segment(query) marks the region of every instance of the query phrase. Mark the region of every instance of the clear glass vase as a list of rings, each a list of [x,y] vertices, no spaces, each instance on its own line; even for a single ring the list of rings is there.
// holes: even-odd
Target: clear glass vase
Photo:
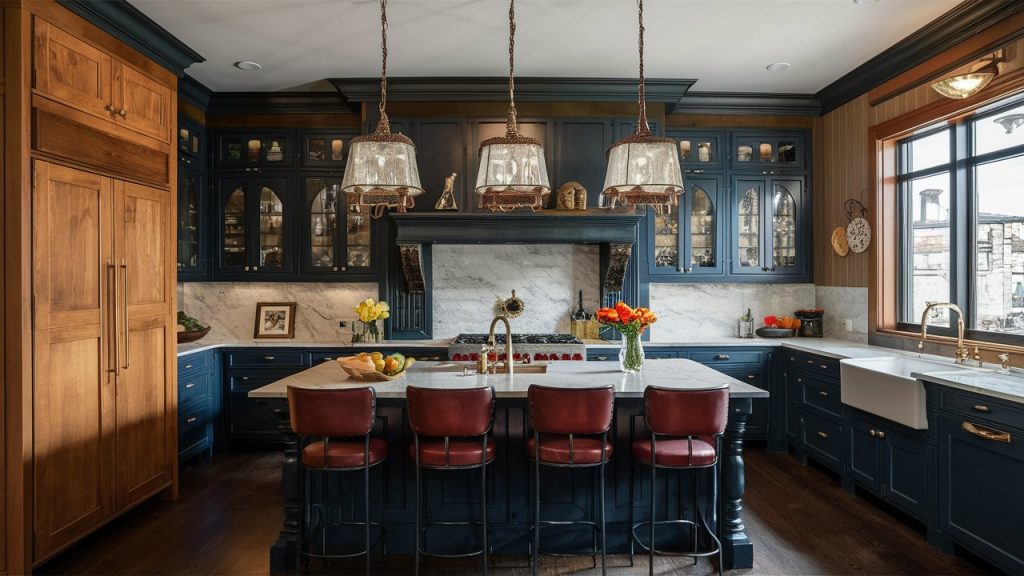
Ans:
[[[620,370],[625,373],[635,373],[640,371],[644,362],[645,356],[639,333],[624,333],[619,354],[619,358]]]
[[[378,343],[382,341],[383,330],[381,321],[380,319],[368,322],[364,322],[360,320],[354,320],[353,324],[352,343]]]

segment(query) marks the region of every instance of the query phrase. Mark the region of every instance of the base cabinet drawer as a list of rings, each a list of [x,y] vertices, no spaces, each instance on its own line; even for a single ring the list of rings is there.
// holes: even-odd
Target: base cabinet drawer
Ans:
[[[951,539],[1010,574],[1024,574],[1024,540],[1021,529],[1021,520],[1024,516],[1024,493],[1021,488],[1024,475],[1024,432],[1014,429],[985,426],[961,416],[942,414],[938,418],[939,450],[939,520],[941,529]]]
[[[212,445],[213,437],[212,415],[210,405],[205,403],[200,403],[189,409],[180,412],[178,426],[179,442],[178,446],[179,454],[179,462],[209,449]]]
[[[801,448],[810,456],[837,472],[841,470],[842,464],[842,455],[841,424],[809,414],[805,413],[801,417]]]
[[[229,434],[232,442],[283,442],[283,437],[279,429],[282,423],[282,418],[287,418],[287,399],[248,398],[245,394],[232,393],[230,404]]]

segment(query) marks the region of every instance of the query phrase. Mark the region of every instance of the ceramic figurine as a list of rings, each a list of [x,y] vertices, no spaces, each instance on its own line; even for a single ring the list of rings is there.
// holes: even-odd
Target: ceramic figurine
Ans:
[[[446,177],[445,181],[444,190],[435,205],[435,210],[459,210],[453,193],[454,187],[454,183],[457,175],[454,171],[450,176]]]

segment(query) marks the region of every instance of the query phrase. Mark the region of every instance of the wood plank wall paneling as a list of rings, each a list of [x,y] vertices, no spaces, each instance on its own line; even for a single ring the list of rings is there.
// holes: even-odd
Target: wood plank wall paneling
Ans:
[[[867,207],[874,226],[874,208],[871,204],[868,132],[868,128],[945,99],[925,84],[874,105],[868,105],[867,93],[814,121],[814,267],[816,284],[830,286],[868,287],[869,252],[840,257],[832,250],[830,241],[833,228],[847,223],[844,211],[844,202],[850,198],[858,199]],[[1018,40],[1007,45],[1003,50],[1006,61],[1000,68],[1003,75],[1024,68],[1024,40]]]
[[[5,481],[6,459],[5,414],[6,404],[5,399],[7,387],[6,378],[0,377],[0,574],[6,574],[7,570],[6,553],[6,485]],[[5,58],[0,57],[0,222],[3,222],[4,215],[3,198],[5,170],[4,166],[5,90],[6,92]],[[0,374],[2,374],[5,366],[5,345],[4,332],[2,328],[4,324],[4,307],[0,305]],[[4,10],[0,7],[0,51],[6,51],[4,27]],[[0,236],[0,270],[4,269],[5,260],[3,248],[4,244],[2,236]],[[4,284],[0,280],[0,302],[4,301]]]
[[[774,128],[811,129],[815,123],[815,118],[808,116],[777,116],[755,115],[725,115],[703,114],[666,114],[665,119],[667,128],[686,128],[697,127],[720,128]]]

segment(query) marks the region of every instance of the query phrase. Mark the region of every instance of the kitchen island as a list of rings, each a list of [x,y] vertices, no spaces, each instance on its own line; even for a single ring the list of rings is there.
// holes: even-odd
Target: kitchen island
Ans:
[[[525,446],[528,432],[526,394],[530,384],[581,387],[609,384],[616,389],[616,407],[612,433],[616,452],[607,469],[608,553],[626,553],[629,549],[629,507],[635,506],[637,520],[645,519],[649,494],[645,474],[631,474],[630,437],[645,432],[642,414],[642,394],[647,385],[695,389],[726,385],[730,387],[729,418],[719,463],[720,499],[713,525],[723,543],[724,569],[752,568],[753,550],[741,518],[744,486],[743,435],[753,399],[766,397],[769,393],[688,359],[648,360],[640,374],[627,375],[618,371],[617,364],[601,362],[554,362],[546,372],[487,375],[463,374],[467,365],[448,362],[416,363],[401,380],[373,384],[378,396],[378,424],[375,433],[389,441],[390,455],[384,465],[370,474],[373,518],[383,517],[390,553],[413,553],[415,506],[412,463],[405,455],[412,438],[405,409],[405,387],[409,385],[439,388],[493,386],[497,395],[493,431],[499,454],[488,471],[488,511],[494,553],[527,554],[531,511],[529,495],[529,462]],[[480,494],[472,475],[452,472],[427,476],[424,494],[427,518],[443,521],[476,517]],[[296,497],[296,441],[288,428],[287,413],[281,413],[281,426],[287,437],[283,470],[285,521],[279,537],[271,548],[271,569],[277,572],[293,567],[298,508]],[[590,471],[558,470],[544,473],[543,507],[547,518],[580,519],[589,516],[592,500],[589,482],[576,482],[576,476]],[[336,362],[327,362],[249,392],[251,398],[286,399],[288,386],[335,388],[367,385],[351,381]],[[659,515],[692,513],[688,476],[662,473],[657,484]],[[545,550],[584,551],[591,546],[590,532],[582,530],[551,531],[545,534]],[[361,491],[360,478],[346,478],[328,485],[328,494],[342,504],[342,515],[351,518],[359,506],[351,500]],[[433,549],[444,551],[473,547],[475,534],[453,531],[428,543]]]

